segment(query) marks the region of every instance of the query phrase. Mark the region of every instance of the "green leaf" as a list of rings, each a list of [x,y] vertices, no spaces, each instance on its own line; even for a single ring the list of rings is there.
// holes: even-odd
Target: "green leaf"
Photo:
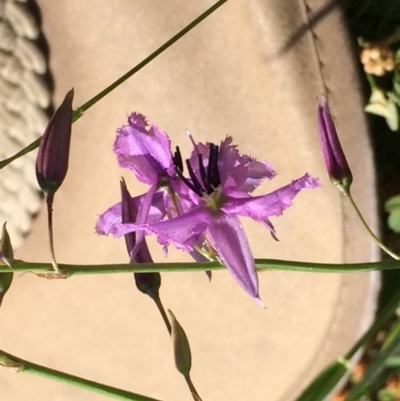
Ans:
[[[397,106],[393,98],[395,95],[393,92],[388,99],[384,91],[378,88],[373,88],[369,101],[367,105],[364,110],[369,113],[377,115],[385,118],[388,125],[391,130],[395,131],[399,129],[399,116]]]
[[[366,371],[361,380],[354,385],[346,399],[346,401],[355,401],[360,399],[360,397],[367,393],[377,391],[385,382],[390,375],[390,372],[387,368],[386,360],[399,353],[400,347],[400,320],[398,320],[389,333],[386,340],[378,354],[372,359]]]
[[[387,359],[385,363],[387,367],[396,368],[400,368],[400,356],[394,356],[387,358]]]
[[[395,401],[399,398],[397,398],[397,394],[394,390],[386,388],[385,388],[377,392],[377,397],[379,401]]]
[[[386,212],[389,213],[388,221],[388,225],[390,229],[399,234],[400,230],[400,195],[397,195],[393,197],[386,201],[384,207]]]
[[[400,49],[397,49],[396,53],[395,51],[395,60],[399,62],[400,62]]]
[[[342,358],[338,358],[337,360],[332,363],[324,370],[320,373],[317,377],[303,392],[295,401],[320,401],[324,400],[335,387],[347,372],[348,370],[348,361]]]

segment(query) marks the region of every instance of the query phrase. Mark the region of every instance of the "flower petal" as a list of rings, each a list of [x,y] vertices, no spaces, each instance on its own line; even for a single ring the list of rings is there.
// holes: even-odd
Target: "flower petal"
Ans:
[[[121,213],[121,204],[120,202],[107,209],[104,213],[100,215],[96,223],[95,229],[98,234],[103,235],[107,235],[116,227],[122,224]],[[163,200],[163,191],[159,191],[154,194],[148,217],[148,222],[153,222],[161,219],[165,217],[166,213]],[[139,196],[130,198],[133,203],[133,207],[137,209],[141,208],[143,202],[147,194],[144,194]]]
[[[272,179],[276,174],[272,168],[267,162],[263,161],[258,161],[247,156],[243,156],[249,158],[248,163],[248,173],[245,181],[240,190],[249,193],[253,191],[261,184],[262,180],[267,179]]]
[[[313,178],[306,174],[304,176],[296,180],[292,181],[292,183],[269,194],[255,197],[248,196],[247,198],[243,197],[237,198],[228,196],[226,203],[222,206],[222,210],[227,213],[250,217],[256,221],[263,222],[271,216],[278,216],[282,214],[284,210],[291,206],[293,198],[301,191],[308,188],[315,188],[319,186],[319,182],[318,179]]]
[[[170,147],[170,141],[167,135],[155,126],[146,129],[147,124],[144,116],[135,112],[129,118],[129,125],[122,126],[117,132],[117,136],[114,145],[114,151],[117,156],[118,162],[121,167],[131,170],[139,181],[149,184],[157,183],[159,177],[163,175],[174,175],[174,169]]]
[[[222,262],[227,268],[234,278],[248,294],[261,303],[259,296],[258,289],[258,279],[256,271],[254,259],[246,236],[239,219],[235,216],[222,213],[213,218],[208,228],[207,233],[209,239],[216,250]]]
[[[157,239],[160,244],[165,246],[166,245],[172,244],[176,246],[176,248],[188,251],[193,251],[194,247],[202,234],[204,234],[212,218],[210,213],[206,208],[200,207],[173,219],[169,220],[161,221],[150,224],[126,224],[117,226],[112,230],[112,234],[117,237],[124,235],[129,232],[143,230],[148,234],[153,233],[157,235]]]
[[[228,136],[221,142],[219,148],[218,167],[222,185],[225,188],[234,188],[246,192],[251,192],[265,179],[270,179],[275,176],[275,172],[267,162],[262,161],[258,161],[247,155],[241,155],[238,150],[236,145],[232,145],[232,137]],[[202,155],[204,165],[207,166],[209,162],[209,157],[210,143],[203,144],[199,143],[193,151],[190,159],[190,163],[199,178],[199,171],[198,154]]]
[[[149,222],[149,215],[154,196],[156,192],[157,188],[157,184],[153,184],[145,195],[142,203],[138,210],[136,224],[143,224]],[[134,247],[131,251],[131,258],[134,258],[142,246],[144,239],[145,235],[145,231],[138,231],[136,238],[136,243]]]

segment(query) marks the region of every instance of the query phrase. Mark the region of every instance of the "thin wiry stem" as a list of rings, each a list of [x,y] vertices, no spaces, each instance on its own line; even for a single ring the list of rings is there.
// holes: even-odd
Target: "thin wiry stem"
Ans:
[[[185,380],[191,392],[192,396],[194,400],[195,401],[202,401],[202,400],[195,387],[193,383],[189,374],[185,376]]]
[[[350,203],[355,211],[363,226],[371,237],[377,244],[381,249],[389,255],[396,260],[400,260],[400,256],[398,255],[390,249],[384,244],[382,242],[374,233],[371,229],[368,224],[365,220],[362,214],[350,193],[345,197],[347,197]]]
[[[154,301],[161,315],[165,325],[167,329],[169,334],[171,335],[171,325],[164,308],[162,303],[160,297],[158,297],[154,299]]]
[[[154,301],[161,315],[168,332],[170,336],[172,332],[171,324],[166,313],[163,305],[159,296],[153,300]],[[189,375],[185,376],[184,375],[185,380],[192,395],[194,399],[194,401],[201,401],[201,398],[198,393]]]
[[[73,122],[77,121],[85,112],[111,92],[139,71],[166,50],[205,19],[229,0],[219,0],[202,14],[184,28],[138,64],[114,82],[91,99],[75,110],[74,113]],[[35,149],[39,146],[41,138],[38,138],[23,149],[7,159],[0,161],[0,170],[15,160]]]
[[[46,194],[47,214],[48,225],[49,245],[53,268],[55,272],[59,272],[59,268],[56,260],[54,247],[53,226],[53,218],[52,220],[53,212],[53,203],[54,195],[53,193],[51,194]]]
[[[102,384],[48,368],[19,358],[0,350],[0,366],[21,373],[26,373],[41,376],[48,379],[60,382],[87,390],[100,394],[108,396],[115,399],[129,401],[159,401],[159,400],[120,389]]]
[[[122,273],[169,272],[221,270],[226,268],[218,262],[192,263],[180,263],[172,262],[170,263],[142,263],[133,265],[131,264],[100,264],[86,265],[58,264],[59,268],[64,274],[65,277],[81,275],[115,274]],[[395,270],[400,269],[400,261],[394,260],[379,262],[340,264],[317,263],[267,259],[255,259],[256,267],[258,271],[266,270],[273,271],[290,271],[316,273],[348,273],[378,271]],[[5,264],[0,266],[0,273],[5,272],[13,272],[20,273],[24,272],[43,273],[49,273],[54,272],[51,264],[47,263],[43,263],[27,262],[19,260],[9,260],[11,268]]]

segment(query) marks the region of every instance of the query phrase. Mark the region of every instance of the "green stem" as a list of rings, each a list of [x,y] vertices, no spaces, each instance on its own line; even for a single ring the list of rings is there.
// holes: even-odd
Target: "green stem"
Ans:
[[[365,220],[362,214],[350,193],[346,196],[356,213],[359,219],[366,230],[371,237],[377,244],[381,249],[393,258],[397,260],[400,260],[400,256],[398,255],[390,249],[385,245],[382,242],[374,233],[369,226]]]
[[[185,380],[188,386],[194,400],[195,401],[202,401],[202,400],[195,387],[193,383],[189,374],[185,376]]]
[[[162,303],[160,297],[158,297],[154,299],[154,301],[162,317],[164,323],[170,335],[171,335],[171,325],[164,308]]]
[[[172,331],[171,324],[166,313],[161,300],[160,297],[155,297],[154,301],[161,315],[165,325],[170,335],[172,334]],[[185,376],[184,376],[190,392],[191,392],[192,396],[194,399],[194,401],[202,401],[189,375]]]
[[[172,263],[143,263],[134,265],[130,264],[102,264],[84,265],[58,264],[60,271],[67,276],[103,274],[130,273],[161,272],[181,272],[215,270],[223,270],[225,267],[217,262],[195,263]],[[347,264],[337,264],[317,263],[267,259],[255,259],[256,266],[257,270],[284,271],[290,271],[316,273],[349,273],[393,270],[400,269],[400,261],[395,260],[380,262],[357,263]],[[17,260],[9,260],[11,268],[5,264],[0,266],[0,273],[7,272],[11,272],[20,273],[24,272],[43,273],[54,273],[53,266],[48,263],[34,263]]]
[[[372,91],[377,88],[379,87],[377,85],[375,79],[372,74],[369,74],[367,73],[365,74],[371,89],[371,91]]]
[[[140,70],[181,38],[196,26],[220,7],[229,0],[220,0],[208,9],[183,29],[171,38],[155,51],[137,65],[130,70],[116,81],[76,110],[80,116],[87,110],[112,91]]]
[[[46,201],[47,207],[47,215],[48,227],[49,245],[50,253],[51,255],[53,268],[55,272],[59,272],[59,268],[56,259],[54,247],[53,225],[53,217],[52,219],[53,213],[53,205],[54,193],[50,193],[52,194],[45,194]]]
[[[116,388],[68,374],[26,361],[0,350],[0,366],[22,373],[27,373],[40,376],[87,390],[117,399],[121,400],[138,401],[160,401],[155,399]]]
[[[229,0],[219,0],[212,6],[188,25],[161,46],[138,64],[102,91],[74,111],[74,115],[73,122],[77,121],[84,113],[86,111],[103,98],[139,71],[166,50],[210,15]],[[0,162],[0,169],[6,166],[13,161],[35,149],[39,146],[41,138],[39,138],[14,155]]]

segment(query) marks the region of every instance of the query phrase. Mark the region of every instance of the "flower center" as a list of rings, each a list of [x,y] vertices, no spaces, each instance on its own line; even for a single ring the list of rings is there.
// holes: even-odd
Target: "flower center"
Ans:
[[[202,154],[198,153],[198,174],[200,178],[197,177],[191,164],[189,159],[186,160],[186,165],[189,173],[190,179],[183,176],[183,162],[179,147],[176,148],[173,159],[175,169],[177,174],[189,188],[206,202],[206,207],[210,208],[215,211],[219,210],[223,200],[221,183],[218,166],[219,147],[214,144],[209,144],[209,157],[207,169],[205,168]]]
[[[203,193],[202,198],[206,203],[207,204],[205,206],[215,212],[219,211],[223,203],[223,199],[222,188],[223,187],[219,186],[210,194]]]

